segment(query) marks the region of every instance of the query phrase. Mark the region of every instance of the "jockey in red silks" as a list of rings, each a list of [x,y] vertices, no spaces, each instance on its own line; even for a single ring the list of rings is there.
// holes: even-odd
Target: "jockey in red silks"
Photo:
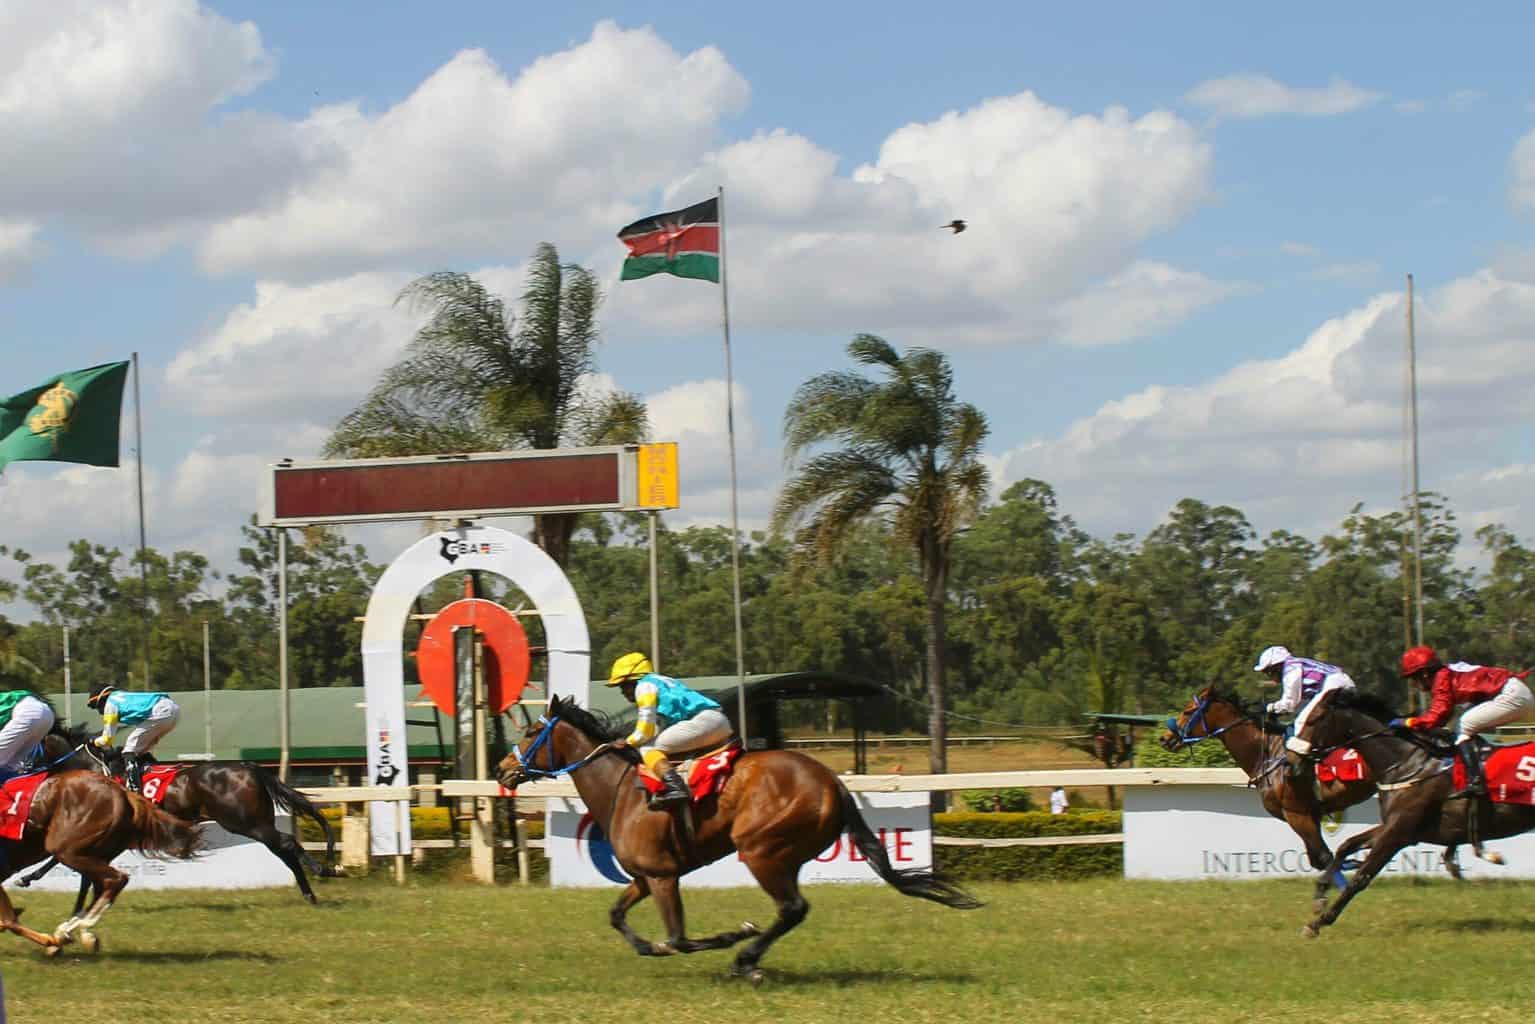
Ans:
[[[1445,665],[1430,646],[1419,646],[1407,650],[1402,657],[1401,675],[1431,693],[1430,705],[1422,715],[1392,720],[1391,726],[1422,730],[1441,727],[1457,705],[1470,705],[1460,718],[1456,743],[1466,768],[1467,785],[1452,797],[1485,795],[1486,788],[1480,756],[1475,737],[1484,731],[1506,723],[1530,717],[1535,708],[1535,700],[1523,680],[1530,670],[1517,673],[1507,669],[1459,662]]]
[[[1310,743],[1299,736],[1313,708],[1322,694],[1338,688],[1355,689],[1355,683],[1348,674],[1336,666],[1312,659],[1292,655],[1287,648],[1275,644],[1262,651],[1253,669],[1267,676],[1270,682],[1282,684],[1281,697],[1268,703],[1265,709],[1268,713],[1278,715],[1296,712],[1286,743],[1286,748],[1303,756],[1310,753]]]

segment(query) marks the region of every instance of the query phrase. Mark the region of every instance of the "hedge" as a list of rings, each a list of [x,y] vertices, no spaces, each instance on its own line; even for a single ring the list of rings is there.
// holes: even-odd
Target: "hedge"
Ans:
[[[950,879],[973,881],[1059,880],[1123,874],[1123,852],[1121,843],[1081,845],[992,847],[934,846],[935,868]],[[935,835],[972,838],[1009,838],[1116,833],[1122,829],[1122,812],[1093,810],[1054,815],[1047,812],[1001,813],[952,813],[933,815]]]

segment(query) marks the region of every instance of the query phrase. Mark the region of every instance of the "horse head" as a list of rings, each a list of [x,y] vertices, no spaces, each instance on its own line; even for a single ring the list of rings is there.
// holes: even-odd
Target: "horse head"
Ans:
[[[99,752],[89,744],[91,732],[85,725],[76,725],[68,728],[56,723],[43,740],[44,763],[51,768],[61,770],[87,770],[110,775],[110,759],[113,752]]]
[[[1216,684],[1211,684],[1194,694],[1178,715],[1167,719],[1166,729],[1158,741],[1166,749],[1174,752],[1205,739],[1217,737],[1233,726],[1250,718],[1237,697],[1221,692]]]
[[[576,770],[603,753],[613,749],[610,745],[623,731],[605,716],[581,707],[573,700],[556,697],[550,700],[546,713],[526,729],[521,741],[498,765],[497,778],[504,787],[511,789],[528,780],[559,777]],[[637,762],[637,753],[623,748],[628,757]]]

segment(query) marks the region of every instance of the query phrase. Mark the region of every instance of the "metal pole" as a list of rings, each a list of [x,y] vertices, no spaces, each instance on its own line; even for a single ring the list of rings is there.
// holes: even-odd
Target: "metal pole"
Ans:
[[[650,600],[650,658],[653,668],[657,673],[661,670],[659,613],[658,561],[657,542],[657,524],[658,514],[653,511],[649,513],[649,578]]]
[[[731,515],[731,547],[739,725],[738,730],[743,746],[749,750],[746,700],[744,685],[744,649],[739,542],[737,467],[733,407],[733,373],[728,298],[725,205],[722,186],[717,189],[719,224],[720,260],[720,280],[722,304],[722,318],[727,390],[727,427],[730,475]]]
[[[203,644],[203,657],[205,704],[205,752],[211,756],[213,751],[212,742],[213,727],[212,722],[210,645],[209,623],[206,619],[202,621]]]
[[[140,376],[138,353],[132,352],[137,463],[137,500],[139,523],[139,558],[141,571],[142,597],[141,607],[143,622],[143,689],[151,689],[150,664],[150,632],[149,589],[147,576],[145,510],[143,479],[143,455]]]
[[[1419,646],[1424,643],[1422,565],[1422,525],[1420,501],[1419,458],[1419,435],[1416,370],[1414,311],[1414,292],[1413,275],[1407,274],[1407,327],[1410,401],[1412,469],[1412,504],[1414,531],[1414,573],[1416,642]]]
[[[66,623],[63,627],[64,700],[64,718],[66,727],[71,724],[70,715],[72,692],[71,664],[70,651],[69,627]]]
[[[288,617],[286,529],[278,527],[279,597],[279,687],[280,695],[279,718],[279,743],[280,749],[279,778],[287,783],[290,764],[290,710],[288,686]]]

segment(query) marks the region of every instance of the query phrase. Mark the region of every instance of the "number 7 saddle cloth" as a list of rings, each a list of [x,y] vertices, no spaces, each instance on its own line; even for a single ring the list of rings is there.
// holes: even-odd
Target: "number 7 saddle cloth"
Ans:
[[[1489,796],[1492,802],[1535,805],[1535,742],[1484,748],[1483,759],[1484,776]],[[1453,770],[1453,781],[1457,790],[1466,786],[1466,773],[1463,763],[1457,755]]]
[[[733,740],[728,744],[684,761],[676,766],[679,773],[688,783],[695,803],[722,789],[729,776],[735,761],[743,751],[738,740]],[[637,771],[639,783],[652,794],[662,791],[663,783],[642,764]]]

